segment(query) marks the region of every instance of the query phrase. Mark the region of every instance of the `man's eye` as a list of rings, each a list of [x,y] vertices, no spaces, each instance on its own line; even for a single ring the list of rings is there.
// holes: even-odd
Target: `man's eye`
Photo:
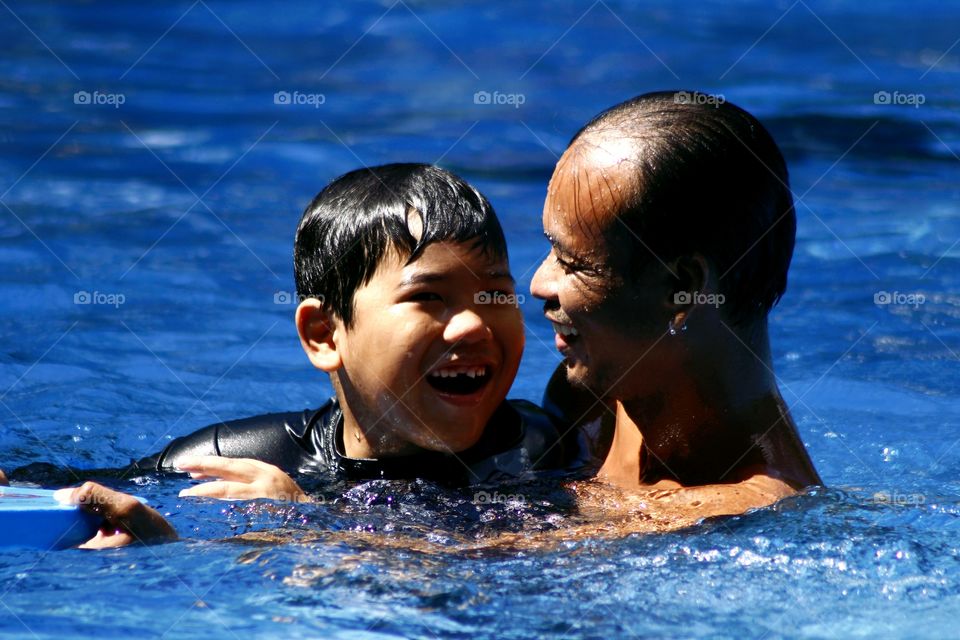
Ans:
[[[555,257],[557,263],[565,274],[571,274],[576,272],[582,270],[579,266],[571,262],[565,260],[558,256]]]
[[[575,275],[581,278],[601,278],[605,276],[605,270],[599,266],[592,266],[587,264],[565,260],[557,255],[556,260],[565,275]]]

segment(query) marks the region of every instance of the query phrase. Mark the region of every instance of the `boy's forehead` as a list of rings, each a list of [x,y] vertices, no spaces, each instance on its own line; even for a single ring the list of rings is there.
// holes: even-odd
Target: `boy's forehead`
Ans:
[[[403,265],[401,269],[403,278],[420,277],[427,277],[432,280],[469,276],[477,278],[500,277],[510,277],[509,266],[506,258],[484,250],[473,242],[459,242],[444,241],[429,244],[417,258]]]

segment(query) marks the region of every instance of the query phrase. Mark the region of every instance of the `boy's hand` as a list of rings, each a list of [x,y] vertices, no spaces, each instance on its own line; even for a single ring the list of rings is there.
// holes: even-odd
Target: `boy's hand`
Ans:
[[[78,548],[100,549],[125,546],[137,542],[156,542],[176,539],[177,535],[172,526],[157,512],[130,495],[115,491],[92,482],[87,482],[78,488],[62,489],[57,492],[57,499],[64,503],[77,504],[82,510],[102,516],[106,520],[94,537]]]
[[[180,492],[179,496],[210,497],[222,499],[251,499],[264,498],[281,501],[312,502],[303,491],[289,476],[276,466],[253,459],[243,458],[228,458],[216,456],[203,456],[183,460],[177,464],[179,470],[189,472],[193,479],[221,478],[215,481],[204,483]]]

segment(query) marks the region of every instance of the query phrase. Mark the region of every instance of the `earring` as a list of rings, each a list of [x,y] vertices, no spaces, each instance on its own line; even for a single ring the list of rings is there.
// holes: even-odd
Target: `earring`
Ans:
[[[678,332],[675,324],[673,319],[671,319],[668,324],[668,333],[672,336],[676,336]],[[687,329],[685,318],[683,322],[678,329],[682,332],[685,332]]]

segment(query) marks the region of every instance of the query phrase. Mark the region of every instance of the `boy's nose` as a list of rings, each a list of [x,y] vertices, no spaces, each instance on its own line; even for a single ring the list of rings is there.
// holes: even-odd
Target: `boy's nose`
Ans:
[[[450,343],[460,342],[469,343],[479,342],[488,338],[491,334],[491,329],[481,316],[471,309],[463,309],[451,317],[444,330],[444,339]]]
[[[555,299],[557,296],[557,279],[555,271],[555,261],[552,253],[540,264],[531,281],[530,289],[532,295],[538,298],[546,300]]]

